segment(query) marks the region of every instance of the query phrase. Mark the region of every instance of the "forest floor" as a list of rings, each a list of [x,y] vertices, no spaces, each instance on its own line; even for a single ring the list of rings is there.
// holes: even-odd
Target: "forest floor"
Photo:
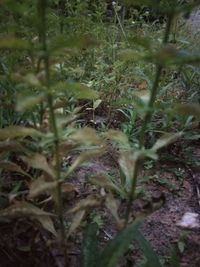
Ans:
[[[200,147],[198,142],[193,141],[183,147],[188,151],[183,150],[182,143],[176,143],[160,155],[160,160],[156,163],[148,162],[144,167],[139,174],[138,185],[138,189],[142,189],[142,197],[134,202],[132,209],[132,214],[144,212],[146,208],[149,213],[144,220],[141,226],[141,231],[152,246],[163,262],[165,267],[177,266],[186,267],[195,267],[200,266],[200,225],[193,229],[185,229],[178,226],[179,221],[186,212],[190,212],[200,214],[200,206],[197,192],[199,188],[200,166],[199,168]],[[59,267],[63,267],[63,257],[55,242],[47,232],[36,225],[23,219],[10,223],[0,224],[0,230],[3,234],[0,239],[0,266],[5,267],[20,266],[41,267],[39,266]],[[75,194],[68,195],[64,203],[64,212],[66,212],[66,221],[69,219],[67,213],[68,210],[81,200],[89,196],[99,196],[103,194],[101,187],[93,185],[87,181],[89,177],[95,174],[102,175],[109,175],[115,183],[119,183],[120,175],[117,160],[117,152],[110,146],[110,150],[104,155],[79,168],[69,179],[76,189]],[[114,237],[117,232],[115,220],[108,210],[101,207],[92,209],[93,218],[99,225],[99,246],[103,248],[105,244]],[[69,267],[80,267],[80,260],[82,237],[82,233],[81,228],[68,239],[69,260]],[[146,266],[141,264],[141,255],[138,248],[135,245],[130,247],[129,251],[119,264],[118,267],[139,266]],[[127,201],[118,197],[119,207],[118,211],[119,217],[123,217]],[[156,204],[160,199],[164,200],[162,205],[157,210],[149,212],[149,208]],[[174,253],[174,258],[179,259],[180,265],[172,265],[169,260]],[[186,147],[190,148],[189,152]],[[66,160],[74,160],[72,158]]]
[[[198,181],[200,176],[200,168],[196,167],[194,168],[183,159],[181,151],[172,151],[178,149],[174,146],[171,152],[172,158],[160,160],[154,167],[145,169],[139,174],[139,188],[141,185],[145,197],[135,202],[133,206],[132,212],[140,210],[149,201],[157,201],[156,196],[164,195],[165,201],[161,208],[146,217],[142,225],[141,230],[147,239],[164,262],[164,266],[172,266],[168,261],[174,248],[176,248],[181,267],[195,267],[200,266],[200,226],[191,230],[180,228],[178,224],[182,217],[186,212],[190,212],[200,214],[200,209],[197,191],[199,187]],[[97,173],[100,175],[112,174],[116,180],[119,179],[119,172],[116,166],[116,162],[113,156],[114,152],[112,152],[99,159],[96,159],[87,166],[79,169],[76,174],[77,179],[73,179],[74,183],[77,188],[77,192],[80,192],[80,197],[90,195],[92,190],[93,194],[101,194],[100,189],[94,186],[92,188],[85,183],[87,176]],[[102,244],[106,241],[113,238],[116,232],[116,227],[113,219],[107,211],[99,212],[96,213],[101,215],[103,223],[100,233]],[[138,249],[133,249],[127,255],[120,264],[119,267],[132,266],[140,266],[136,264],[138,257]],[[200,148],[197,144],[193,144],[192,149],[192,160],[197,162],[200,155]],[[78,266],[79,257],[75,254],[72,258],[72,266]],[[122,214],[126,204],[122,201],[118,212]],[[145,181],[145,177],[149,178]],[[79,193],[77,197],[79,198]]]

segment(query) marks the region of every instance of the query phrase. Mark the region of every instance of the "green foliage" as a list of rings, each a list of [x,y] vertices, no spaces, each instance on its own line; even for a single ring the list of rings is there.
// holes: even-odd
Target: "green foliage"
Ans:
[[[176,44],[172,44],[172,33],[176,35],[173,29],[176,17],[183,12],[190,11],[200,3],[196,1],[182,5],[177,1],[157,1],[153,0],[131,1],[123,1],[129,5],[149,6],[166,17],[166,23],[158,26],[148,23],[149,19],[135,15],[131,8],[128,18],[123,17],[122,6],[113,4],[113,16],[106,18],[107,6],[106,1],[22,1],[6,0],[0,2],[0,19],[6,23],[1,25],[0,48],[1,102],[0,113],[0,165],[2,176],[6,173],[19,175],[22,180],[5,194],[11,194],[11,204],[1,210],[0,219],[9,222],[14,219],[27,218],[37,221],[57,239],[59,230],[61,247],[67,266],[68,258],[66,244],[69,237],[79,231],[88,213],[95,208],[107,210],[114,218],[118,231],[113,239],[107,242],[102,251],[98,250],[98,231],[103,225],[103,218],[97,213],[86,227],[82,243],[81,267],[114,267],[128,250],[133,240],[137,242],[145,257],[145,266],[156,267],[163,266],[151,246],[138,229],[138,220],[132,214],[132,204],[137,197],[139,171],[145,162],[144,168],[154,170],[154,161],[159,160],[159,155],[165,147],[184,137],[194,121],[199,123],[200,109],[199,102],[194,100],[199,93],[198,89],[200,56],[199,51],[191,52],[188,42],[181,41],[177,31]],[[75,203],[67,213],[69,217],[69,228],[65,229],[68,218],[64,216],[63,203],[76,189],[73,182],[66,183],[82,165],[106,152],[108,139],[116,150],[118,168],[120,173],[119,181],[114,174],[111,180],[109,175],[91,174],[87,181],[105,191],[98,196],[92,194]],[[108,116],[103,128],[96,131],[87,124],[97,125],[97,116],[104,115]],[[37,206],[42,204],[51,201],[55,204],[55,214]],[[63,158],[72,156],[74,161],[65,168],[62,168]],[[23,200],[16,201],[16,197],[21,194],[23,183],[28,193]],[[119,214],[121,198],[126,200],[125,214]],[[155,174],[147,178],[160,183],[167,183]],[[173,252],[172,261],[173,266],[180,266]],[[17,157],[21,164],[12,160],[13,152],[17,153]],[[182,181],[182,174],[177,170],[173,170],[176,176]],[[184,86],[183,101],[178,94]],[[92,112],[91,120],[87,121],[87,111]],[[181,78],[173,78],[178,71]],[[179,242],[179,250],[183,250],[183,244]],[[139,19],[138,24],[132,19]],[[189,102],[185,101],[189,94]],[[43,202],[37,202],[41,197]]]

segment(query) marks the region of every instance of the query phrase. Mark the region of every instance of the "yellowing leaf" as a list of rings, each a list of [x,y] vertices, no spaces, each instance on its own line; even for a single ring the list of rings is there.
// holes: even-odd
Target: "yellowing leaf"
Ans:
[[[0,218],[11,218],[9,219],[21,217],[23,216],[28,217],[32,217],[34,218],[38,216],[47,216],[52,215],[51,213],[47,212],[46,212],[31,204],[27,202],[23,201],[22,202],[18,202],[10,206],[10,207],[0,211]]]
[[[134,92],[134,96],[138,97],[140,99],[145,103],[148,103],[150,98],[150,94],[149,90],[139,90],[141,91],[136,91]]]
[[[110,192],[106,197],[105,206],[106,204],[106,206],[109,210],[118,223],[122,222],[121,221],[118,215],[118,206],[119,206],[117,202],[114,198],[112,194]]]
[[[54,215],[53,214],[46,212],[31,204],[27,202],[23,201],[22,202],[18,202],[12,205],[8,208],[0,211],[0,219],[13,219],[17,218],[26,217],[31,219],[35,219],[39,221],[45,229],[52,233],[53,235],[57,236],[57,234],[50,216]]]
[[[2,37],[4,38],[0,38],[0,49],[18,49],[22,50],[26,49],[25,50],[30,48],[30,44],[27,41],[20,39],[9,37]]]
[[[106,134],[106,136],[112,140],[122,144],[124,145],[128,145],[129,147],[129,141],[127,135],[125,135],[122,131],[116,130],[109,130]]]
[[[152,149],[154,151],[156,151],[174,142],[183,135],[183,132],[180,132],[176,133],[167,133],[160,137],[153,146]]]
[[[61,189],[62,193],[70,193],[74,191],[76,191],[76,189],[73,184],[68,183],[64,183],[61,185]]]
[[[11,151],[16,152],[25,151],[25,149],[20,143],[13,141],[3,141],[5,142],[0,142],[0,153],[5,152]]]
[[[23,161],[27,163],[30,167],[37,169],[41,169],[42,170],[50,176],[50,177],[55,178],[55,174],[54,171],[49,165],[46,159],[42,154],[36,153],[29,157],[23,156],[21,157]]]
[[[126,178],[126,182],[129,184],[131,183],[133,176],[135,166],[137,159],[138,159],[137,154],[135,154],[131,152],[123,152],[120,154],[119,161],[118,159],[120,167]]]
[[[75,213],[81,210],[86,210],[84,209],[95,207],[100,205],[100,201],[98,200],[93,196],[88,196],[87,198],[79,201],[72,209],[67,212],[67,213],[71,214],[69,213]]]
[[[1,129],[0,130],[0,140],[5,140],[9,138],[13,139],[14,138],[21,137],[32,136],[38,136],[38,137],[42,135],[42,133],[32,128],[17,126],[11,126]]]
[[[27,75],[23,77],[23,81],[27,83],[32,86],[36,87],[40,87],[41,85],[41,84],[37,76],[32,73],[31,73],[27,74]]]
[[[79,210],[73,217],[73,219],[69,229],[68,232],[67,236],[69,237],[77,228],[80,224],[83,219],[85,214],[85,210]]]
[[[121,188],[116,185],[105,176],[103,175],[96,175],[92,177],[89,177],[89,181],[94,184],[99,186],[102,187],[109,189],[121,194],[122,195],[124,195],[124,193]]]
[[[76,37],[76,36],[68,38],[66,36],[62,35],[59,35],[55,37],[57,38],[52,38],[49,45],[50,46],[50,50],[55,51],[68,48],[73,49],[84,49],[96,46],[97,45],[97,41],[89,35],[81,36],[80,35]]]
[[[6,161],[7,160],[3,161],[0,161],[0,168],[4,169],[8,171],[20,173],[23,175],[28,177],[32,179],[32,177],[27,173],[21,169],[21,167],[16,164],[12,162]]]
[[[200,120],[200,106],[199,104],[187,103],[188,104],[183,104],[177,105],[176,110],[179,114],[188,116],[192,115],[193,116],[198,120]]]
[[[81,153],[69,168],[66,174],[66,177],[70,174],[78,167],[84,162],[85,162],[89,160],[94,159],[94,157],[99,156],[103,153],[104,150],[102,149],[92,149],[94,150],[89,150],[91,151]]]
[[[130,49],[127,49],[120,51],[119,56],[119,58],[125,61],[133,61],[138,60],[141,56],[136,50]]]
[[[97,134],[95,130],[91,128],[85,127],[85,128],[78,130],[73,134],[70,137],[70,139],[77,142],[81,144],[88,145],[98,145],[102,144],[102,140]]]
[[[79,99],[90,99],[92,100],[98,98],[98,93],[95,91],[91,89],[85,85],[78,83],[62,82],[60,82],[51,88],[52,89],[52,93],[58,93],[63,92],[67,94],[69,95],[67,96],[73,96]]]
[[[96,99],[98,100],[94,101],[93,106],[94,111],[96,108],[99,108],[97,107],[101,104],[102,100],[100,99]]]
[[[137,86],[138,89],[141,90],[145,90],[146,89],[148,85],[146,80],[142,80]]]
[[[38,178],[38,179],[33,181],[30,186],[29,197],[32,198],[33,198],[43,193],[49,193],[50,195],[50,191],[56,188],[58,183],[55,181],[50,181],[52,182],[47,181],[42,177]]]
[[[41,95],[33,96],[18,96],[17,100],[16,111],[21,112],[22,112],[33,107],[37,104],[41,102],[44,98],[44,94],[39,94]]]
[[[45,229],[50,232],[56,237],[58,236],[54,226],[54,224],[51,218],[49,217],[51,216],[37,216],[37,220],[40,222],[44,229]]]

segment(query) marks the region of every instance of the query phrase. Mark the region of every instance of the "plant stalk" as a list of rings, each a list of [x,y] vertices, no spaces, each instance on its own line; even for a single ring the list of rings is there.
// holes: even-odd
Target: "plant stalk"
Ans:
[[[162,73],[162,68],[164,67],[160,64],[159,63],[156,67],[156,71],[154,81],[152,88],[149,102],[147,107],[147,111],[143,122],[140,134],[139,143],[139,149],[143,149],[145,140],[145,135],[148,125],[151,120],[153,112],[153,107],[156,100],[157,93],[158,91],[160,78]],[[131,209],[132,203],[135,198],[135,193],[137,184],[137,180],[140,162],[138,158],[135,163],[135,166],[132,181],[127,207],[125,215],[125,226],[128,224],[131,211]],[[170,31],[173,19],[173,14],[169,14],[171,15],[168,15],[166,27],[163,39],[163,45],[165,45],[168,41],[170,33]]]
[[[52,130],[54,135],[54,144],[56,163],[55,169],[56,171],[56,179],[58,183],[57,182],[56,194],[57,198],[56,207],[59,220],[60,224],[61,236],[61,245],[62,245],[65,262],[66,267],[67,266],[68,260],[66,246],[66,239],[64,222],[63,213],[63,207],[62,196],[60,178],[61,178],[60,169],[60,157],[59,144],[60,146],[58,129],[57,127],[53,104],[53,99],[52,95],[49,91],[50,87],[50,79],[49,60],[49,56],[47,47],[46,32],[46,12],[47,0],[38,0],[38,14],[40,18],[39,30],[40,36],[40,41],[42,45],[43,54],[43,58],[45,67],[46,82],[47,94],[46,94],[48,106],[49,106],[49,111],[51,127]]]

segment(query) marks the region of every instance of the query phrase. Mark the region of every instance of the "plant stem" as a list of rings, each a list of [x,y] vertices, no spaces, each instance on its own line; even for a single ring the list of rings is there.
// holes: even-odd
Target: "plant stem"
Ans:
[[[149,102],[147,107],[147,111],[143,122],[140,134],[139,143],[139,149],[143,149],[145,139],[145,135],[148,125],[151,120],[153,112],[153,108],[156,98],[158,90],[159,82],[162,71],[163,66],[160,64],[156,65],[156,70],[154,82],[152,88]],[[136,190],[138,173],[139,169],[140,161],[138,158],[135,163],[135,164],[132,181],[127,207],[125,215],[125,226],[128,224],[131,210],[132,203],[135,197],[135,192]],[[168,41],[171,27],[173,18],[173,15],[170,14],[167,19],[167,23],[163,39],[163,45],[167,43]]]
[[[60,11],[60,33],[63,34],[64,28],[64,19],[65,5],[65,0],[61,0],[59,5]]]
[[[138,159],[135,163],[134,171],[132,181],[131,188],[130,192],[127,206],[125,216],[125,227],[128,224],[131,210],[132,203],[135,197],[135,191],[137,183],[137,179],[139,167],[139,164]]]
[[[46,83],[47,92],[46,97],[47,95],[47,101],[49,108],[50,121],[52,130],[54,135],[54,145],[56,161],[56,179],[58,183],[57,184],[56,192],[57,200],[56,205],[58,217],[60,222],[61,238],[61,244],[63,248],[63,252],[65,260],[65,265],[67,266],[68,259],[67,255],[66,246],[66,241],[65,230],[63,214],[63,209],[62,196],[60,178],[60,165],[59,136],[58,129],[56,123],[56,119],[54,111],[53,103],[53,99],[52,95],[49,91],[50,87],[50,81],[49,60],[49,56],[47,47],[46,32],[46,10],[47,0],[38,0],[38,14],[40,18],[39,30],[40,36],[40,41],[42,45],[43,54],[43,58],[45,67]]]

